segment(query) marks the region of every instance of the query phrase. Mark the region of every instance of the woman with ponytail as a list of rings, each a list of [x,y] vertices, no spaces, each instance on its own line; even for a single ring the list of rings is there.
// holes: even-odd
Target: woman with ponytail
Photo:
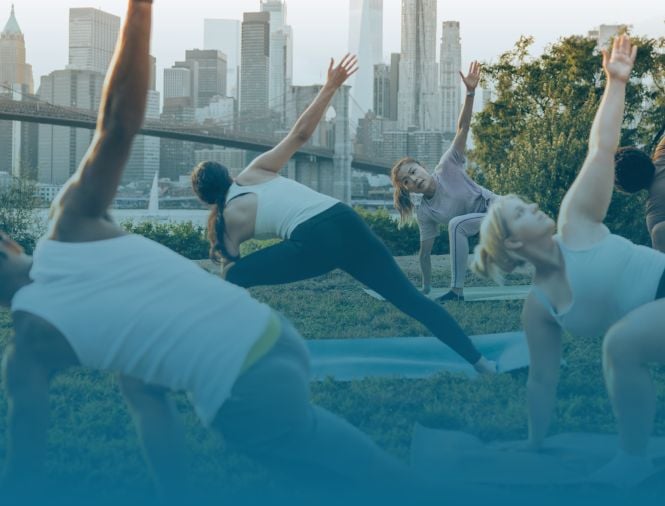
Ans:
[[[473,181],[465,172],[465,147],[470,127],[475,91],[480,79],[480,64],[472,62],[467,77],[460,73],[467,90],[466,99],[458,122],[457,133],[450,148],[444,154],[432,175],[416,159],[406,157],[397,162],[392,169],[391,178],[394,189],[394,207],[398,210],[402,224],[411,219],[414,212],[414,205],[411,200],[411,193],[423,195],[415,213],[420,232],[420,250],[419,255],[422,277],[422,290],[426,295],[431,289],[431,253],[440,225],[448,225],[451,271],[451,290],[438,298],[439,302],[450,300],[464,300],[463,290],[469,251],[469,238],[478,234],[480,223],[496,197],[494,193]]]
[[[258,157],[232,181],[226,169],[217,163],[205,162],[197,166],[192,173],[193,187],[198,196],[212,206],[208,229],[212,260],[224,263],[224,275],[228,281],[243,287],[289,283],[318,276],[339,268],[374,290],[401,310],[426,326],[432,333],[462,356],[481,373],[495,373],[496,365],[483,357],[454,319],[441,307],[420,293],[406,277],[382,242],[350,207],[331,197],[319,193],[303,185],[279,175],[280,171],[301,146],[308,141],[325,113],[336,91],[357,70],[355,57],[346,55],[336,67],[331,59],[327,81],[315,99],[300,117],[288,135],[274,148]],[[240,258],[240,243],[255,238],[279,237],[284,240],[280,243]]]

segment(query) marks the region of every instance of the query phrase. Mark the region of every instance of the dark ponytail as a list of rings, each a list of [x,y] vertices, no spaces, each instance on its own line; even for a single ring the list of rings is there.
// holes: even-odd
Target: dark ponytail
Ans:
[[[225,224],[223,215],[226,203],[226,197],[233,180],[227,168],[216,162],[209,161],[199,163],[194,169],[191,176],[193,190],[202,201],[212,206],[208,219],[207,230],[210,247],[209,257],[214,263],[220,263],[225,260],[230,262],[237,261],[239,257],[231,255],[226,248],[224,243],[225,231]]]

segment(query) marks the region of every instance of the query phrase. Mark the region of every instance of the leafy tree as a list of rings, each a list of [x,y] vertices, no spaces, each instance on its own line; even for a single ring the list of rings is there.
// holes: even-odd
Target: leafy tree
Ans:
[[[492,85],[495,97],[475,119],[473,132],[475,148],[471,156],[475,166],[480,168],[477,177],[494,191],[502,194],[515,193],[538,202],[549,215],[556,216],[561,200],[581,167],[587,152],[587,143],[592,121],[603,93],[605,78],[595,40],[574,36],[565,38],[548,47],[542,55],[536,58],[529,56],[529,49],[533,41],[532,37],[522,37],[511,50],[501,55],[497,64],[485,66],[485,79]],[[636,39],[639,49],[633,78],[627,92],[625,118],[621,144],[648,147],[665,120],[665,39]],[[644,196],[630,196],[616,192],[606,222],[613,231],[641,243],[649,241],[644,222]]]
[[[37,238],[40,234],[40,227],[35,214],[37,199],[35,195],[35,186],[33,182],[14,177],[9,186],[0,189],[0,229],[6,233],[25,248],[28,253],[32,252]]]

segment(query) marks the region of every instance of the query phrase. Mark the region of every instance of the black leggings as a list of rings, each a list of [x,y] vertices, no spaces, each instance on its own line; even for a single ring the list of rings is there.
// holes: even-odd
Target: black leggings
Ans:
[[[458,324],[443,307],[426,297],[409,281],[383,243],[350,207],[342,203],[338,204],[299,225],[292,233],[290,239],[243,257],[228,270],[226,279],[230,282],[243,287],[289,283],[322,275],[338,268],[343,270],[378,293],[408,315],[425,325],[435,336],[454,350],[470,363],[475,364],[482,356]]]

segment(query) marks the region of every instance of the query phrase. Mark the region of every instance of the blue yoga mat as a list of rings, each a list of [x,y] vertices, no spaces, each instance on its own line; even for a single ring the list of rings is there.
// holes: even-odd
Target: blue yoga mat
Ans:
[[[329,377],[342,381],[347,381],[373,377],[423,378],[445,371],[465,374],[472,377],[478,375],[469,364],[450,348],[434,337],[396,337],[392,338],[341,339],[312,340],[307,342],[311,354],[313,378],[319,380]],[[472,341],[488,359],[497,361],[501,372],[508,371],[528,366],[529,360],[528,349],[523,331],[506,333],[472,336]]]

